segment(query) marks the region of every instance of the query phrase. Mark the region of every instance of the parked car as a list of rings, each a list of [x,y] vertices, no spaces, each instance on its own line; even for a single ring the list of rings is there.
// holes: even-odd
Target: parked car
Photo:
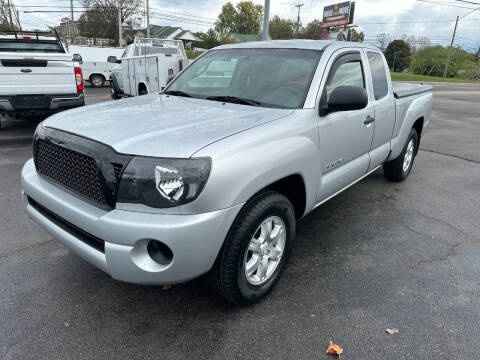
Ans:
[[[107,60],[109,56],[120,56],[125,50],[124,48],[104,47],[85,46],[75,45],[70,45],[68,49],[69,53],[73,55],[74,59],[78,59],[83,73],[84,78],[88,80],[91,86],[98,88],[104,86],[106,81],[110,80],[112,69],[116,64],[109,63]]]
[[[0,40],[0,114],[23,115],[40,115],[52,113],[84,105],[83,77],[81,69],[73,63],[72,56],[68,54],[58,36],[54,37],[49,33],[22,31],[1,31]]]
[[[433,96],[430,86],[406,84],[392,86],[385,57],[378,48],[359,43],[293,40],[233,44],[215,48],[199,58],[174,79],[162,93],[89,106],[84,110],[74,110],[55,115],[40,124],[34,138],[34,158],[26,163],[22,172],[23,198],[28,215],[74,252],[118,280],[143,284],[167,284],[183,282],[207,273],[214,288],[230,302],[242,305],[254,303],[267,294],[278,281],[286,265],[295,239],[296,221],[331,198],[381,167],[387,179],[398,182],[406,179],[411,171],[420,141],[430,121]]]
[[[117,67],[112,74],[112,98],[117,99],[122,95],[131,96],[144,95],[162,90],[168,82],[168,80],[172,78],[188,65],[187,57],[181,40],[162,40],[154,38],[136,38],[132,44],[128,46],[120,60],[113,56],[109,56],[109,62],[122,65],[120,71]],[[118,77],[121,73],[121,79]]]

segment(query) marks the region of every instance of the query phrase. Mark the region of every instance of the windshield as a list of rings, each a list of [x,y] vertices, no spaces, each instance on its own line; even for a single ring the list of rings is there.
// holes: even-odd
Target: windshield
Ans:
[[[255,106],[277,107],[284,108],[302,108],[305,99],[314,73],[322,52],[314,50],[288,49],[238,49],[214,50],[204,55],[191,65],[168,86],[165,93],[175,95],[193,97],[221,101],[239,102]]]
[[[55,42],[45,42],[23,41],[9,41],[11,40],[3,41],[0,40],[0,52],[18,52],[41,53],[64,53],[64,51],[60,44]]]

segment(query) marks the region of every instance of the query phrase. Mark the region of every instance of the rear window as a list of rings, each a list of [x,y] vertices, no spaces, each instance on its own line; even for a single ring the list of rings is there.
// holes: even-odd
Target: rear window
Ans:
[[[388,91],[388,82],[384,64],[380,54],[372,52],[368,52],[368,57],[370,65],[371,70],[374,94],[376,100],[380,99],[387,95]]]
[[[22,41],[18,41],[0,40],[0,52],[14,52],[45,53],[65,53],[62,47],[59,43],[51,42]]]

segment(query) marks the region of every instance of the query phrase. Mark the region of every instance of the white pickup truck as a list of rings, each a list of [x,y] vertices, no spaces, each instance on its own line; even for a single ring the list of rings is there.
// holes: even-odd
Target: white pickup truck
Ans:
[[[117,99],[123,95],[130,96],[144,95],[162,90],[172,78],[186,67],[188,62],[184,47],[181,40],[164,40],[153,38],[136,38],[133,43],[129,45],[120,59],[118,59],[114,56],[109,56],[108,61],[122,65],[112,70],[111,83],[112,98]]]
[[[294,40],[243,43],[222,46],[206,52],[176,77],[163,92],[94,105],[54,115],[38,126],[34,139],[34,159],[27,162],[22,171],[23,202],[30,217],[74,252],[118,280],[147,284],[168,284],[185,281],[209,272],[213,287],[231,303],[246,305],[259,300],[275,286],[285,267],[295,239],[296,221],[331,198],[381,167],[388,181],[404,181],[410,174],[421,140],[430,121],[433,98],[431,86],[406,84],[392,86],[385,59],[380,49],[363,44],[343,42]],[[322,241],[322,234],[309,234],[310,241]]]
[[[83,77],[80,67],[74,65],[72,58],[67,52],[58,36],[53,37],[48,33],[21,31],[1,31],[4,35],[0,35],[0,115],[8,114],[22,116],[48,114],[84,105]]]

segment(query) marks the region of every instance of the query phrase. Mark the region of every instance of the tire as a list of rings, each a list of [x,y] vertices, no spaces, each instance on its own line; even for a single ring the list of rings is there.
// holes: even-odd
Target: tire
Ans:
[[[113,85],[113,81],[111,79],[110,82],[110,91],[111,99],[113,100],[117,100],[121,98],[121,97],[116,91]]]
[[[276,192],[266,191],[256,196],[246,204],[233,224],[222,248],[210,273],[210,281],[215,290],[229,302],[233,304],[243,306],[252,304],[259,301],[272,290],[280,278],[288,261],[295,235],[295,213],[292,205],[286,197]],[[265,234],[277,235],[270,243],[261,241],[265,230]],[[251,275],[247,275],[246,268],[248,263],[255,264],[250,267],[254,270]],[[261,278],[261,269],[266,269],[265,278]],[[271,220],[270,233],[267,231]],[[278,250],[283,246],[283,251]],[[265,268],[263,264],[268,264]]]
[[[92,86],[96,88],[104,87],[105,79],[103,76],[99,75],[92,75],[91,77],[90,75],[89,81],[91,85]]]
[[[394,182],[400,182],[406,179],[410,173],[413,166],[414,160],[418,150],[419,142],[419,138],[416,129],[412,128],[402,151],[397,158],[388,162],[384,163],[383,167],[384,175],[387,180]],[[406,167],[407,157],[411,157],[408,163]],[[410,145],[413,144],[413,147]]]

